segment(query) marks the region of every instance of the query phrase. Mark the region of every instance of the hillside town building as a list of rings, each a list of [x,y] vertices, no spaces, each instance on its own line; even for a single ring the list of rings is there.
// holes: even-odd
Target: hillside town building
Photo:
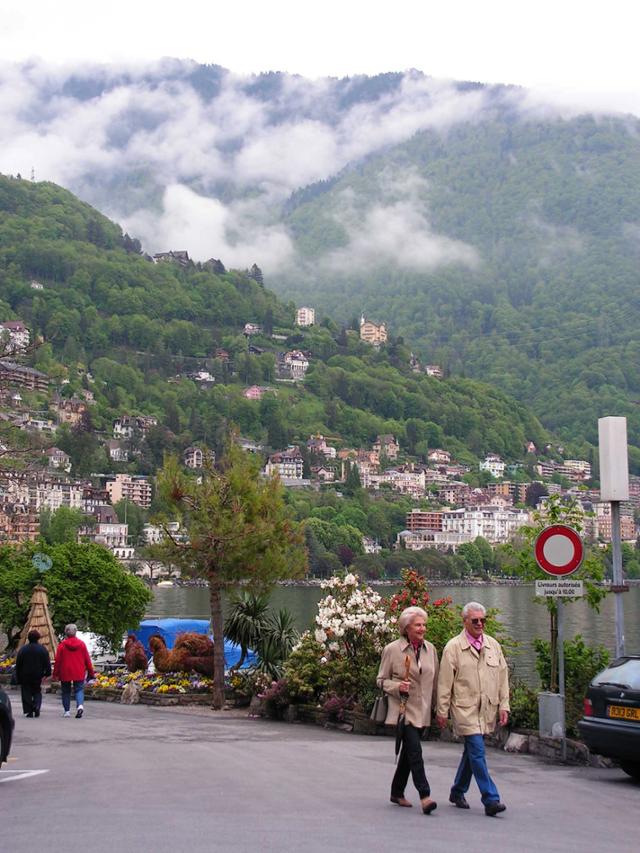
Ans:
[[[296,312],[296,325],[303,327],[308,327],[315,324],[315,309],[307,307],[299,307]]]
[[[269,476],[274,474],[278,474],[282,480],[302,480],[304,464],[302,456],[298,447],[291,447],[284,451],[275,453],[270,456],[265,467],[265,473]]]
[[[381,456],[386,456],[388,460],[393,460],[397,459],[400,450],[400,446],[393,435],[389,434],[385,434],[383,435],[379,435],[373,444],[372,449]]]
[[[501,457],[495,454],[487,454],[484,460],[479,463],[479,469],[482,471],[488,471],[492,477],[498,479],[504,476],[505,464]]]
[[[144,508],[150,507],[152,496],[152,488],[151,484],[147,478],[142,476],[135,476],[124,474],[116,474],[114,479],[106,480],[105,487],[110,497],[110,503],[115,504],[122,500],[125,500],[136,504]]]
[[[158,419],[153,416],[138,416],[122,415],[113,422],[113,434],[114,438],[126,438],[131,439],[137,434],[145,435],[153,427],[158,426]]]
[[[21,321],[6,321],[0,324],[0,352],[7,350],[12,353],[20,353],[26,351],[30,342],[30,332]]]
[[[48,390],[49,382],[48,376],[40,371],[20,365],[12,361],[4,359],[0,361],[0,382],[33,390],[46,392]]]
[[[372,345],[377,346],[387,342],[388,335],[385,323],[377,324],[365,319],[364,315],[360,318],[359,334],[361,340]]]

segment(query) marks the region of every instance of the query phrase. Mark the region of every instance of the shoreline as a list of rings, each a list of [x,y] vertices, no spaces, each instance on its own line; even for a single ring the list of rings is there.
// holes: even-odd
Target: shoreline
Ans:
[[[523,581],[517,578],[495,578],[485,579],[481,578],[433,579],[426,578],[429,588],[452,587],[525,587],[529,588],[534,586],[534,581]],[[325,579],[311,578],[296,580],[282,580],[276,582],[275,587],[312,588],[320,588]],[[177,580],[170,586],[163,584],[151,584],[151,588],[207,588],[209,583],[200,579],[191,579],[189,580]],[[376,579],[362,581],[367,585],[374,587],[398,587],[402,582],[401,578],[394,579]],[[625,586],[632,588],[640,585],[640,579],[625,579]],[[602,583],[597,585],[606,589],[610,587],[612,583]],[[237,586],[244,586],[240,582]]]

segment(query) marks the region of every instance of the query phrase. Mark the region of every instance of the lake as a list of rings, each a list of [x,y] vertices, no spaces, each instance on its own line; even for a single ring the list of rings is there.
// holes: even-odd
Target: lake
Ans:
[[[513,661],[515,672],[533,686],[537,686],[532,641],[535,637],[549,638],[548,615],[545,606],[535,603],[531,586],[485,585],[468,587],[435,586],[430,588],[431,600],[449,595],[457,605],[472,600],[478,601],[487,607],[497,607],[507,632],[522,645]],[[565,637],[570,638],[579,632],[588,644],[603,643],[613,654],[615,650],[614,595],[609,595],[603,603],[599,614],[595,613],[583,601],[570,604],[565,609]],[[156,588],[147,615],[157,617],[179,617],[210,618],[208,589],[199,587]],[[319,599],[323,596],[323,590],[315,586],[277,586],[270,597],[273,608],[285,607],[292,613],[300,631],[313,627]],[[640,653],[640,586],[634,586],[624,596],[625,632],[625,648],[628,653]],[[394,588],[388,586],[377,588],[381,595],[390,595]]]

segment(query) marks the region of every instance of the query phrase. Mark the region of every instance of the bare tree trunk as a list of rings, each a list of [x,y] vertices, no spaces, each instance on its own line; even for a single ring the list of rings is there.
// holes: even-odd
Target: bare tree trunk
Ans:
[[[557,655],[558,639],[557,612],[554,607],[550,612],[550,680],[549,688],[550,692],[554,693],[558,692],[558,666]]]
[[[214,672],[212,698],[212,709],[219,710],[223,708],[225,700],[224,678],[225,674],[224,651],[224,633],[221,590],[217,580],[209,576],[211,621],[214,640]]]

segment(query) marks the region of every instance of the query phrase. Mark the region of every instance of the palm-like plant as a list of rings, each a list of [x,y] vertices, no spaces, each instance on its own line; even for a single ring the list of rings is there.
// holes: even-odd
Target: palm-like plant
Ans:
[[[281,609],[275,613],[269,614],[268,620],[257,647],[259,663],[259,668],[274,678],[280,678],[282,664],[289,656],[294,645],[299,639],[299,634],[295,626],[293,615],[287,609]]]
[[[225,623],[224,633],[227,638],[241,647],[241,657],[233,669],[240,669],[244,663],[249,649],[258,649],[261,643],[261,638],[269,623],[269,615],[268,608],[269,600],[267,595],[252,594],[244,590],[234,595],[231,600]]]

